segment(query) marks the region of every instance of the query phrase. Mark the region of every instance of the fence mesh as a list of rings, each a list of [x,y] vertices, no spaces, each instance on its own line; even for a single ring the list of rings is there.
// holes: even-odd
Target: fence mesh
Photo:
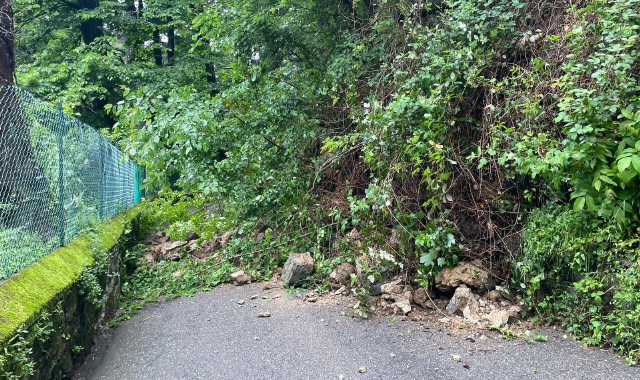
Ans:
[[[142,197],[140,185],[144,175],[144,170],[128,159],[102,136],[89,126],[65,114],[60,107],[54,107],[36,99],[29,93],[15,86],[0,87],[0,281],[42,257],[57,247],[68,243],[82,231],[112,217],[138,202]]]

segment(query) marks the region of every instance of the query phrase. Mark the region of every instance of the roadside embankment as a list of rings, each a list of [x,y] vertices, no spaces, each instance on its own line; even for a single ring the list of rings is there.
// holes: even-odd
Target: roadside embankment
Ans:
[[[100,330],[113,316],[118,306],[122,257],[128,245],[139,237],[139,227],[137,217],[142,209],[138,205],[99,225],[95,229],[76,238],[65,246],[59,248],[0,284],[0,377],[11,379],[59,379],[71,376],[75,368],[82,363],[93,345]]]

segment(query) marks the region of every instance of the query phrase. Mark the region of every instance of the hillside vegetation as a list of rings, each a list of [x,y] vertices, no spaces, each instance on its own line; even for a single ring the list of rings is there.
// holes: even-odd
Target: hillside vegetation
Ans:
[[[173,175],[192,203],[208,203],[210,217],[157,205],[157,214],[174,221],[166,226],[172,237],[195,230],[204,238],[233,229],[232,261],[265,276],[291,252],[311,251],[319,262],[318,278],[343,260],[353,261],[368,274],[379,276],[380,265],[403,271],[427,287],[441,267],[478,259],[543,322],[560,322],[587,343],[611,345],[632,363],[640,356],[640,231],[638,222],[640,194],[640,0],[589,1],[457,0],[424,2],[355,0],[167,1],[137,2],[83,1],[76,7],[65,1],[45,0],[40,4],[17,0],[18,83],[51,100],[63,99],[66,109],[99,126],[134,159],[147,168],[149,188],[166,191]],[[363,237],[361,246],[348,243],[353,228]]]

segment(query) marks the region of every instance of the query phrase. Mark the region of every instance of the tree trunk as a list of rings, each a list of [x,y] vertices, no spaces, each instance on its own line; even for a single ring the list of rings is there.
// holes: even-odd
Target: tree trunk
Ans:
[[[210,63],[205,64],[206,81],[213,86],[215,86],[217,79],[215,68],[215,64]],[[212,97],[219,93],[218,92],[215,88],[210,91],[210,94]]]
[[[0,0],[0,85],[7,85],[13,83],[14,79],[15,63],[14,36],[13,27],[13,21],[12,0]]]
[[[43,239],[50,239],[55,232],[55,228],[46,212],[51,210],[51,194],[42,168],[37,162],[32,144],[30,130],[23,116],[23,108],[18,88],[12,85],[14,81],[15,63],[13,16],[11,0],[0,0],[0,108],[2,116],[0,120],[0,229],[9,228],[26,227],[26,232],[38,232]]]
[[[172,59],[175,53],[175,29],[171,24],[173,21],[172,17],[168,17],[167,21],[170,25],[168,32],[168,60],[169,64],[172,64]]]
[[[153,53],[155,61],[156,66],[162,66],[163,64],[163,59],[161,47],[160,34],[159,28],[155,27],[153,34],[153,43],[154,41]]]
[[[99,18],[88,18],[90,19],[83,20],[80,25],[80,30],[82,35],[83,41],[87,45],[93,42],[98,37],[102,36],[102,20]],[[81,0],[78,5],[80,9],[92,10],[97,8],[98,4],[98,0]]]

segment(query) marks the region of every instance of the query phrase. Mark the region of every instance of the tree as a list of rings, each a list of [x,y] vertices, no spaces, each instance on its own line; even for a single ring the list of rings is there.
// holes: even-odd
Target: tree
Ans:
[[[0,214],[0,226],[12,228],[28,225],[29,231],[38,231],[43,238],[50,238],[54,228],[46,214],[48,207],[48,195],[49,187],[45,179],[42,168],[37,161],[33,150],[29,128],[23,117],[23,109],[18,88],[12,85],[14,81],[15,60],[12,0],[0,0],[0,106],[3,116],[0,120],[0,157],[4,157],[0,163],[0,204],[5,206]]]
[[[14,31],[13,30],[13,19],[12,0],[0,0],[0,85],[13,83],[13,79],[15,70]]]
[[[213,63],[211,52],[203,48],[191,51],[193,31],[191,26],[193,18],[209,5],[208,1],[194,0],[115,1],[103,0],[41,0],[36,3],[26,0],[15,0],[14,8],[16,15],[16,77],[22,86],[46,101],[62,102],[65,109],[96,128],[111,128],[116,121],[104,111],[104,104],[121,101],[123,87],[137,88],[145,84],[165,92],[189,83],[199,83],[202,91],[210,92],[216,86],[207,81],[206,63]]]

